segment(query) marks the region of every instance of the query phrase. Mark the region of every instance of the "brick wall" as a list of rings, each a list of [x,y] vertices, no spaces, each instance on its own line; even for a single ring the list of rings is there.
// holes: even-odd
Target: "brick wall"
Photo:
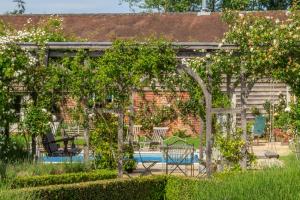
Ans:
[[[165,92],[161,92],[155,93],[151,91],[144,91],[143,95],[136,93],[135,92],[133,97],[134,101],[134,106],[135,112],[138,112],[138,110],[143,103],[148,102],[153,102],[158,106],[169,106],[175,98],[178,100],[187,100],[189,97],[187,92],[178,92],[175,97],[170,94],[172,93]],[[180,118],[178,118],[173,121],[168,123],[169,130],[167,134],[167,135],[171,135],[178,130],[185,130],[188,135],[192,135],[194,136],[198,134],[200,130],[200,120],[192,116],[189,116],[187,121],[184,120]],[[160,125],[163,126],[165,125]]]
[[[172,93],[164,92],[155,93],[151,91],[146,91],[141,95],[137,93],[134,93],[133,100],[134,98],[134,108],[135,112],[138,112],[142,103],[149,102],[153,102],[158,106],[167,106],[171,104],[174,99],[174,98],[182,100],[187,100],[189,97],[187,92],[181,92],[176,94],[176,98],[170,94]],[[184,120],[180,118],[175,119],[175,120],[168,123],[169,130],[167,134],[167,135],[171,135],[178,130],[185,130],[188,135],[192,135],[194,136],[198,135],[198,134],[200,130],[200,121],[199,119],[192,116],[187,117],[188,120]],[[63,105],[60,108],[62,112],[59,117],[64,119],[64,122],[71,122],[71,117],[68,111],[75,108],[76,106],[76,101],[70,98],[66,98]],[[128,121],[127,117],[125,120]],[[165,125],[160,125],[163,126]]]

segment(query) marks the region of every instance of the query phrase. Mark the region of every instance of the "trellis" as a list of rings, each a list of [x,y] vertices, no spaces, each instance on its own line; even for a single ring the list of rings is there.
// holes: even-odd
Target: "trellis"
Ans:
[[[44,62],[45,66],[48,66],[50,58],[75,57],[78,51],[85,51],[88,56],[93,57],[101,57],[107,49],[111,48],[113,43],[111,42],[50,42],[42,45],[38,45],[34,43],[17,43],[20,47],[34,53],[38,51],[44,51]],[[201,57],[205,56],[208,52],[212,53],[218,50],[230,50],[237,49],[237,46],[229,44],[225,44],[219,45],[219,43],[205,42],[174,42],[172,44],[173,48],[177,50],[177,58],[179,59],[186,58]],[[207,148],[207,172],[210,176],[211,151],[212,145],[211,141],[212,136],[211,131],[211,120],[206,120]],[[212,94],[207,95],[206,87],[202,87],[200,82],[202,81],[197,81],[199,85],[203,91],[206,101],[206,107],[210,107],[206,111],[206,118],[211,119],[213,113],[228,113],[228,110],[212,110],[211,108]],[[122,143],[117,145],[122,147]],[[191,75],[188,71],[185,72]],[[120,171],[119,174],[123,175]],[[231,113],[233,112],[229,111]]]

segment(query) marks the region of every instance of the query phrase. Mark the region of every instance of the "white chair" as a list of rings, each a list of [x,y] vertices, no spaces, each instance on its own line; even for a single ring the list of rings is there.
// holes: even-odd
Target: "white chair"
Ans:
[[[141,130],[141,127],[143,126],[139,125],[134,125],[133,128],[132,139],[132,143],[135,147],[138,143],[139,145],[139,134]],[[128,138],[130,138],[129,131],[127,131],[127,135],[125,139],[125,143],[124,141],[125,144],[129,144],[130,139]]]
[[[138,143],[139,141],[139,135],[141,131],[142,125],[134,125],[133,128],[133,142],[134,142]]]
[[[152,147],[157,147],[159,149],[162,145],[163,147],[163,140],[166,136],[166,134],[169,128],[167,127],[154,127],[153,129],[153,133],[151,138],[150,147],[152,149],[156,149]]]

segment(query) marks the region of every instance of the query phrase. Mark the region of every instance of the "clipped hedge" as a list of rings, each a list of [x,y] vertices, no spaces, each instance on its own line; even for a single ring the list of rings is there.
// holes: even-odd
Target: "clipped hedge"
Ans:
[[[62,185],[54,185],[41,187],[29,188],[18,189],[7,191],[6,195],[6,199],[17,198],[26,193],[29,199],[56,200],[67,199],[78,200],[99,200],[97,199],[106,200],[119,200],[117,199],[128,200],[140,199],[143,200],[160,200],[164,199],[166,179],[164,176],[157,176],[155,177],[148,177],[129,179],[123,179],[105,180]]]
[[[103,170],[95,170],[97,171],[88,172],[72,173],[56,175],[33,176],[31,177],[16,177],[11,184],[11,188],[17,188],[30,187],[43,186],[59,184],[65,184],[82,182],[91,181],[101,180],[108,179],[112,179],[117,177],[117,172],[115,171]]]

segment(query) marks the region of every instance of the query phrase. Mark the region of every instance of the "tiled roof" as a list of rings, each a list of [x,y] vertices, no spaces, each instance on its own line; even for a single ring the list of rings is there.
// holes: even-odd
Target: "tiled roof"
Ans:
[[[68,35],[76,36],[91,41],[111,41],[117,38],[134,38],[141,39],[150,36],[163,36],[170,40],[178,42],[216,42],[220,40],[228,27],[222,22],[220,13],[212,13],[209,15],[200,15],[196,13],[166,13],[162,14],[156,13],[154,14],[66,14],[60,15],[64,21],[64,29]],[[42,19],[49,17],[49,15],[0,15],[0,19],[14,27],[20,29],[26,23],[28,18],[31,18],[34,23],[35,23]],[[258,15],[266,15],[281,18],[286,14],[282,11],[269,11],[267,12],[258,12]]]

